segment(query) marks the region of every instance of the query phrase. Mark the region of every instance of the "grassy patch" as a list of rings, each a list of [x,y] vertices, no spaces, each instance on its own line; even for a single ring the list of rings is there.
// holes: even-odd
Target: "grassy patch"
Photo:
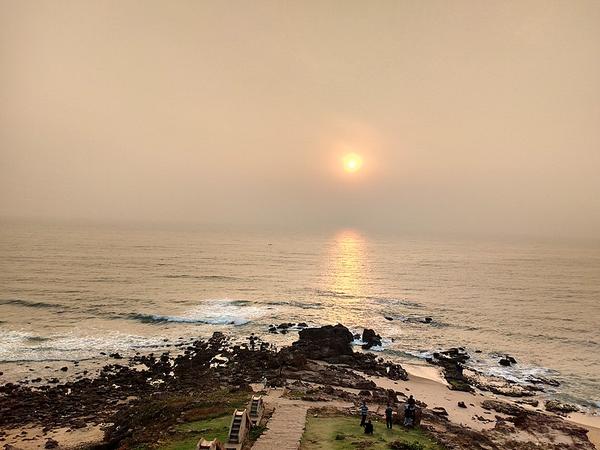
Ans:
[[[252,392],[244,391],[231,392],[224,390],[220,390],[205,395],[199,400],[192,401],[180,409],[180,418],[185,422],[176,425],[174,434],[157,446],[160,450],[195,450],[198,441],[202,438],[209,440],[216,438],[222,442],[226,442],[234,409],[242,409],[246,407]]]
[[[185,436],[179,435],[179,438],[159,446],[164,450],[191,450],[195,449],[197,444],[201,437],[207,440],[211,440],[217,438],[222,442],[226,442],[231,420],[231,415],[222,415],[224,416],[214,418],[196,421],[182,424],[177,427],[177,431],[181,433],[185,433]]]
[[[359,421],[356,417],[340,416],[331,417],[308,417],[305,432],[302,438],[300,450],[319,449],[328,450],[349,450],[353,449],[388,450],[392,448],[402,448],[402,444],[406,444],[406,449],[439,450],[443,448],[424,433],[418,429],[406,429],[396,424],[392,430],[387,430],[383,422],[374,422],[374,436],[368,436],[364,434],[363,428],[359,426]],[[395,442],[397,447],[390,447]]]

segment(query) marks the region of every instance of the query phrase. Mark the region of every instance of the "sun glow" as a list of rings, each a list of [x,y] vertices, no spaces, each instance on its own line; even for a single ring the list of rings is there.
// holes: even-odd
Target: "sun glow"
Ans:
[[[344,156],[342,160],[343,164],[343,168],[345,172],[350,173],[354,173],[360,170],[362,166],[363,161],[361,156],[355,153],[349,153]]]

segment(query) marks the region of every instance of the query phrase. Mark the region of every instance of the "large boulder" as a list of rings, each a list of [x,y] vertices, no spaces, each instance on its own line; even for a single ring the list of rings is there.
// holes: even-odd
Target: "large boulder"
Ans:
[[[329,325],[318,328],[306,328],[299,331],[299,340],[293,343],[293,348],[301,352],[309,359],[326,359],[338,357],[342,355],[353,355],[352,347],[353,335],[345,326],[338,324],[334,326]]]

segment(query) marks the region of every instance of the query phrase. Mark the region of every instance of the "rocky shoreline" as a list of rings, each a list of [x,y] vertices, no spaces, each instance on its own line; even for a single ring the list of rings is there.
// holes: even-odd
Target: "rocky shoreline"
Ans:
[[[77,380],[34,386],[27,383],[6,383],[0,387],[0,443],[5,449],[43,447],[65,446],[53,438],[52,430],[63,429],[70,433],[91,427],[101,427],[102,437],[87,447],[105,449],[143,446],[160,447],[159,442],[174,429],[174,425],[203,411],[223,409],[239,395],[249,392],[251,384],[264,382],[271,387],[286,386],[287,393],[307,401],[333,401],[342,399],[357,405],[363,400],[378,405],[402,405],[411,376],[401,365],[383,359],[371,352],[355,352],[351,344],[356,338],[345,326],[339,325],[318,328],[298,327],[299,339],[290,346],[278,350],[253,334],[245,344],[234,344],[222,333],[214,333],[210,339],[198,340],[179,348],[180,353],[166,351],[161,354],[137,355],[131,358],[111,355],[116,362],[103,367],[98,376],[83,376]],[[451,449],[595,449],[587,435],[588,429],[564,419],[576,406],[547,401],[543,412],[533,398],[547,384],[552,386],[553,380],[541,380],[530,388],[485,379],[463,369],[469,356],[463,349],[457,348],[434,354],[429,362],[441,370],[450,390],[457,392],[456,410],[473,410],[472,425],[452,422],[445,407],[423,402],[423,426],[439,444]],[[362,335],[365,350],[380,344],[381,339],[374,330],[365,330]],[[18,432],[25,427],[36,427],[40,430],[35,437]]]

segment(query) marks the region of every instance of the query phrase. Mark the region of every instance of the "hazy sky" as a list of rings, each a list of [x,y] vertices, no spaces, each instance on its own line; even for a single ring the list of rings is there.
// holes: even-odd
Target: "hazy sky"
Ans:
[[[0,0],[0,215],[6,217],[276,225],[303,227],[359,227],[403,231],[494,233],[600,237],[600,1],[272,1],[52,1]],[[364,169],[352,176],[342,172],[339,158],[350,150],[363,156]]]

